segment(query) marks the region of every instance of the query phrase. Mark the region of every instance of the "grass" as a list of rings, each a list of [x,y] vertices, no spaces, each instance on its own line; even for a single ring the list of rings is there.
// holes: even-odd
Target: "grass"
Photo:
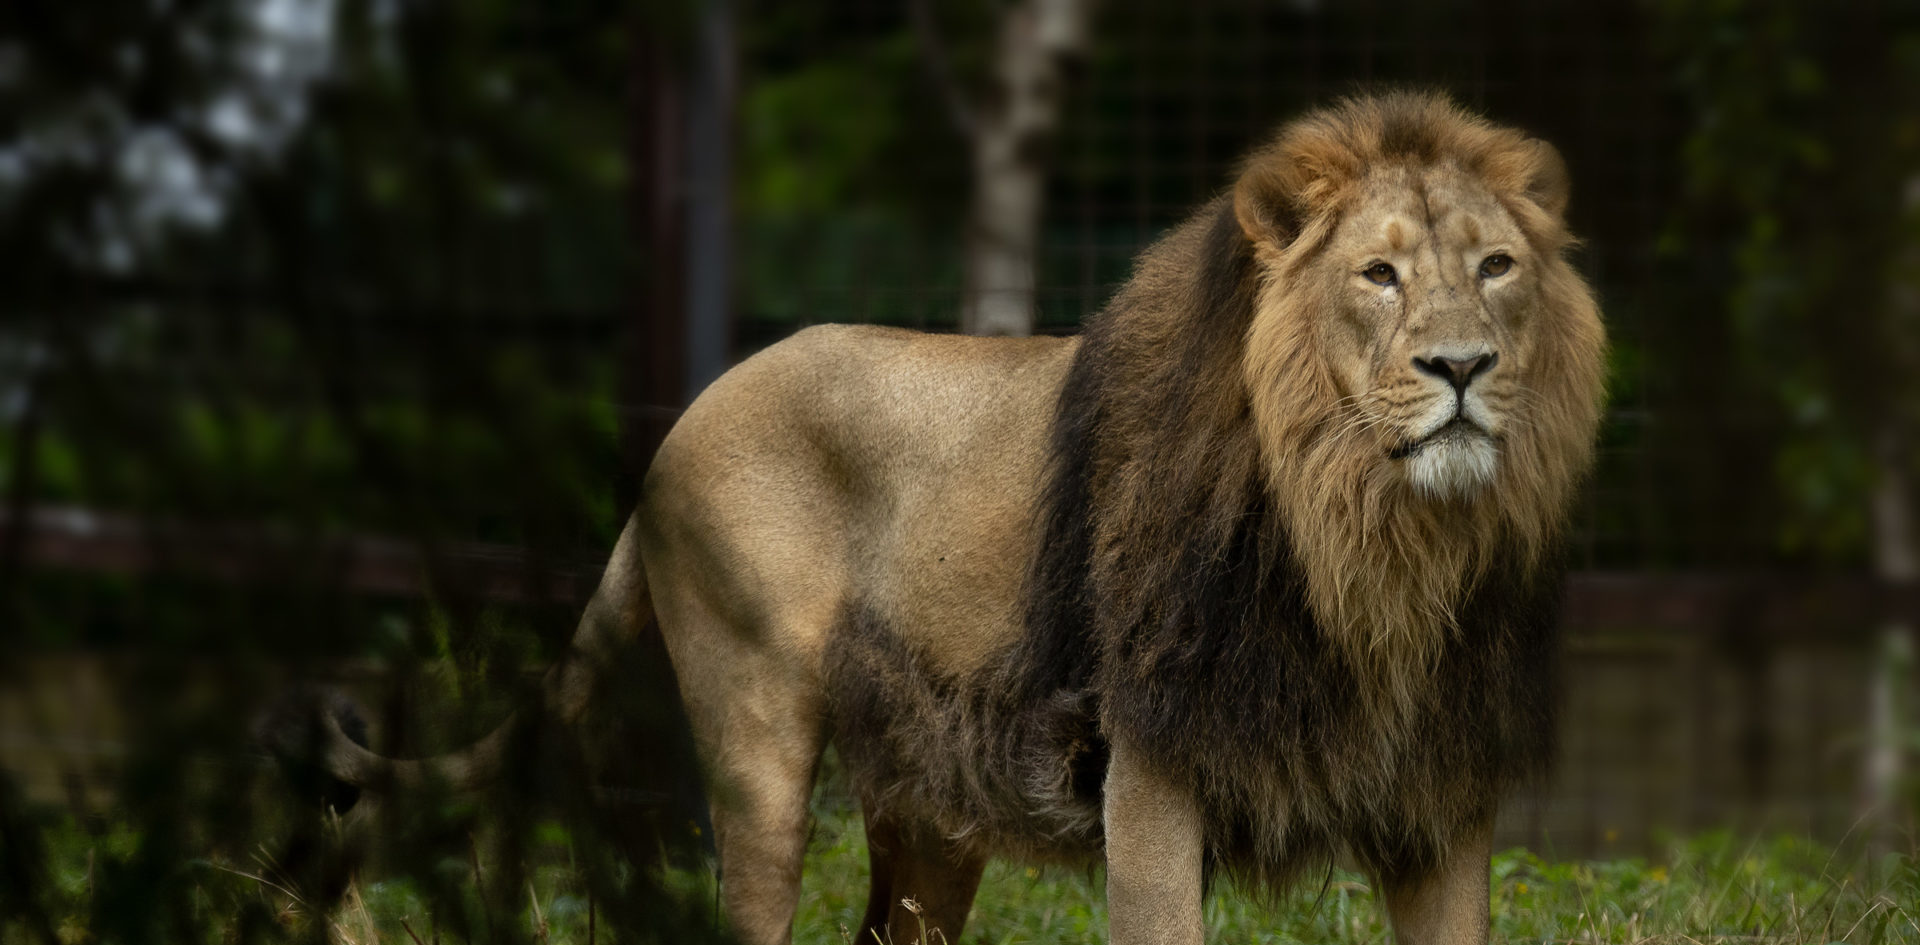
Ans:
[[[1493,861],[1491,907],[1493,940],[1517,942],[1642,943],[1850,942],[1865,945],[1920,942],[1920,873],[1907,858],[1890,858],[1879,870],[1880,881],[1870,884],[1826,849],[1790,836],[1757,842],[1721,832],[1675,842],[1662,864],[1639,859],[1551,864],[1521,849],[1499,853]],[[1311,881],[1272,902],[1222,882],[1205,905],[1208,941],[1268,943],[1376,943],[1390,941],[1390,931],[1365,876],[1335,869],[1322,884]],[[1107,926],[1099,871],[1040,868],[997,862],[986,871],[965,940],[1001,944],[1104,940]],[[839,945],[864,910],[866,879],[864,844],[857,815],[840,809],[818,810],[794,941],[803,945]]]
[[[1756,840],[1712,833],[1674,842],[1661,863],[1636,859],[1551,863],[1520,849],[1499,853],[1492,864],[1492,933],[1495,941],[1699,945],[1772,942],[1920,943],[1920,872],[1910,858],[1890,857],[1867,875],[1863,862],[1837,859],[1831,851],[1792,837]],[[231,941],[245,916],[263,916],[292,938],[329,940],[344,945],[417,945],[468,938],[459,931],[485,929],[480,895],[509,897],[509,926],[476,938],[526,940],[549,945],[613,941],[603,920],[595,932],[594,910],[565,828],[549,822],[536,828],[525,851],[531,862],[519,889],[503,891],[477,840],[470,858],[451,857],[434,869],[466,915],[434,915],[431,896],[413,881],[380,877],[371,866],[354,877],[329,915],[319,916],[295,885],[259,854],[244,862],[201,858],[184,865],[208,941]],[[1325,877],[1268,902],[1222,883],[1206,901],[1209,942],[1382,943],[1391,936],[1366,878],[1337,869]],[[996,863],[987,870],[965,938],[968,943],[1029,943],[1105,940],[1106,922],[1100,872]],[[843,802],[824,800],[817,805],[794,940],[801,945],[844,945],[864,908],[866,857],[858,814]],[[113,941],[95,928],[94,876],[133,856],[139,839],[123,829],[68,824],[47,831],[53,887],[46,891],[62,945]],[[672,870],[667,882],[704,916],[715,911],[710,870]],[[32,940],[23,929],[0,920],[0,944]]]

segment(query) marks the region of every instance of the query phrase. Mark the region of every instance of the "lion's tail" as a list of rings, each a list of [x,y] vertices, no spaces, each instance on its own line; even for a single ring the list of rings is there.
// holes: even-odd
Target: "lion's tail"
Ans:
[[[517,711],[484,738],[463,749],[427,759],[405,760],[386,757],[364,747],[343,729],[340,718],[330,710],[319,713],[318,762],[333,777],[352,786],[379,791],[431,784],[453,790],[471,790],[498,780],[506,765],[512,746],[536,719],[548,720],[570,728],[580,720],[602,670],[610,666],[622,648],[630,645],[654,618],[651,596],[636,545],[634,523],[630,520],[578,625],[566,655],[546,672],[537,711]]]

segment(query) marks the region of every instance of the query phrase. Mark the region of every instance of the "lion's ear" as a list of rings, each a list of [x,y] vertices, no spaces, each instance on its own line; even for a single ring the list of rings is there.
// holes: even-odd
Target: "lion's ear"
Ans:
[[[1348,183],[1361,176],[1361,161],[1347,142],[1316,123],[1292,126],[1272,145],[1256,154],[1244,165],[1234,190],[1234,211],[1246,238],[1256,243],[1266,242],[1281,249],[1298,238],[1310,220]]]
[[[1294,185],[1283,167],[1270,160],[1255,159],[1243,172],[1235,185],[1233,200],[1235,216],[1246,238],[1256,244],[1269,243],[1276,247],[1286,246],[1299,231],[1299,217],[1291,190]]]
[[[1538,206],[1557,219],[1563,217],[1569,198],[1570,177],[1564,159],[1552,145],[1541,139],[1529,139],[1526,160],[1526,195]]]
[[[1312,156],[1287,148],[1283,146],[1258,155],[1246,165],[1234,188],[1234,208],[1237,220],[1247,238],[1256,243],[1269,242],[1276,248],[1286,247],[1299,235],[1307,220],[1311,203],[1330,188],[1330,171]]]

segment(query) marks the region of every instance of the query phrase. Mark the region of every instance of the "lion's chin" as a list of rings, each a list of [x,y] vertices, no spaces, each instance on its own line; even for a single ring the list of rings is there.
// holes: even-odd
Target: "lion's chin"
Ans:
[[[1469,422],[1456,420],[1410,449],[1404,459],[1406,475],[1414,488],[1423,495],[1437,499],[1464,498],[1472,496],[1493,481],[1498,454],[1497,444],[1484,431]]]

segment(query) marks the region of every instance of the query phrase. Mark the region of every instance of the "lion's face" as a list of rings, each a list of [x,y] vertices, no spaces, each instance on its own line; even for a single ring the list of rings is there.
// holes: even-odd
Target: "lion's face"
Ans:
[[[1278,489],[1290,493],[1301,517],[1343,488],[1363,521],[1392,505],[1420,516],[1418,506],[1503,503],[1522,518],[1553,521],[1573,479],[1586,465],[1597,420],[1604,334],[1590,293],[1563,257],[1567,187],[1565,165],[1549,145],[1467,115],[1436,96],[1402,95],[1353,101],[1296,122],[1248,162],[1233,194],[1236,218],[1254,247],[1264,285],[1247,341],[1245,380]]]
[[[1507,431],[1523,419],[1533,326],[1525,315],[1538,305],[1539,267],[1520,228],[1483,183],[1449,166],[1418,168],[1399,166],[1376,169],[1358,184],[1355,202],[1333,232],[1313,273],[1323,304],[1293,310],[1314,321],[1311,329],[1349,414],[1347,423],[1372,431],[1381,457],[1420,493],[1437,498],[1470,497],[1494,481]]]

